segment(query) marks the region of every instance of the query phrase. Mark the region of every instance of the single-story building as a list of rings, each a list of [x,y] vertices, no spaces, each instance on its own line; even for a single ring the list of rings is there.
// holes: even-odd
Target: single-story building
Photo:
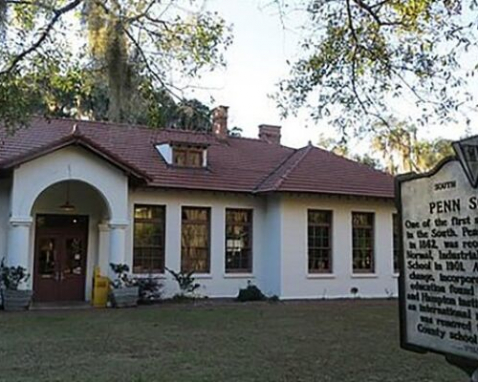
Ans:
[[[164,291],[168,296],[177,292],[176,283],[165,269],[193,271],[201,287],[199,293],[211,297],[232,297],[250,281],[268,295],[276,295],[282,299],[307,299],[353,297],[385,297],[397,294],[396,254],[394,243],[394,184],[391,176],[310,145],[296,150],[280,144],[280,126],[260,125],[258,139],[228,136],[227,107],[220,107],[214,110],[213,132],[197,132],[65,119],[33,118],[29,126],[11,135],[1,132],[0,155],[0,257],[5,256],[7,264],[24,266],[31,275],[28,287],[33,288],[35,302],[87,300],[91,299],[93,270],[98,265],[105,276],[109,274],[109,263],[126,263],[137,277],[151,274],[164,277]]]

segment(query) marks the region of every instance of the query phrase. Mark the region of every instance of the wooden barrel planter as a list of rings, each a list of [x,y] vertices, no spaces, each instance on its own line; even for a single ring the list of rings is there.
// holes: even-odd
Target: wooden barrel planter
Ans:
[[[119,288],[111,290],[111,297],[112,305],[117,308],[136,307],[138,303],[139,295],[139,286],[133,286],[131,287]]]
[[[19,311],[26,310],[29,308],[32,298],[33,292],[30,290],[12,290],[6,289],[2,291],[3,298],[3,302],[4,310],[9,311]]]

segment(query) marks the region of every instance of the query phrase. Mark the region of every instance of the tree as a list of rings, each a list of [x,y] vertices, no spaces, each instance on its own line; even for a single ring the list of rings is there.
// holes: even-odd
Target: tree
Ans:
[[[74,66],[66,69],[65,74],[54,70],[50,71],[48,76],[41,78],[42,94],[35,93],[30,95],[33,101],[36,96],[36,101],[31,103],[31,111],[35,114],[53,117],[65,117],[103,121],[107,121],[109,117],[109,106],[111,102],[105,77],[102,73]],[[134,99],[130,100],[130,111],[124,115],[124,121],[129,123],[145,125],[155,128],[177,128],[193,130],[211,130],[211,111],[209,107],[194,99],[177,102],[164,88],[157,89],[148,78],[136,75],[136,87]],[[39,82],[28,73],[23,78],[29,82]]]
[[[350,152],[347,140],[342,138],[343,139],[337,140],[337,139],[320,134],[317,145],[340,156],[347,157],[349,156]]]
[[[381,155],[386,164],[386,168],[389,173],[394,174],[406,172],[423,172],[428,171],[434,167],[439,161],[448,156],[453,155],[452,142],[446,139],[438,138],[431,140],[421,139],[417,138],[417,128],[414,126],[410,126],[402,122],[395,122],[395,126],[392,128],[385,126],[375,135],[372,141],[372,146],[373,150]]]
[[[383,171],[384,169],[382,165],[379,160],[373,157],[368,154],[364,154],[363,156],[359,155],[353,155],[351,159],[356,161],[357,162],[364,164],[373,169]]]
[[[154,97],[159,94],[158,88],[166,92],[176,101],[182,101],[181,89],[169,82],[171,74],[179,70],[184,78],[191,78],[199,74],[201,69],[224,65],[223,50],[231,43],[231,36],[225,22],[218,15],[203,12],[197,1],[123,0],[0,0],[0,120],[10,128],[19,123],[26,123],[32,111],[38,108],[38,101],[49,104],[49,97],[58,90],[70,92],[73,98],[79,93],[82,99],[88,98],[91,85],[90,79],[80,78],[82,70],[93,72],[103,88],[104,94],[96,91],[95,96],[103,97],[106,93],[108,120],[128,122],[137,111],[137,95]]]
[[[209,131],[212,127],[211,120],[212,115],[211,111],[208,107],[197,100],[193,99],[180,102],[176,107],[171,119],[170,126],[175,127],[180,127],[187,130]]]
[[[228,135],[232,137],[241,137],[243,132],[243,130],[242,128],[238,126],[234,126],[234,127],[228,129]]]
[[[379,160],[373,157],[366,153],[364,155],[354,154],[351,153],[348,142],[343,139],[337,140],[330,137],[326,137],[322,134],[321,134],[318,141],[318,145],[323,148],[334,153],[335,154],[352,160],[366,165],[374,169],[378,170],[382,170],[384,169]]]
[[[434,139],[436,140],[428,141],[424,140],[417,142],[417,166],[418,170],[422,172],[431,170],[433,168],[443,159],[454,154],[451,140],[441,139]]]
[[[276,98],[284,116],[296,112],[300,107],[308,106],[316,119],[323,118],[335,124],[343,135],[351,129],[356,133],[373,132],[371,127],[379,122],[390,127],[401,105],[409,117],[408,123],[413,121],[418,125],[449,122],[460,113],[465,113],[465,118],[470,122],[468,113],[478,110],[466,88],[467,81],[473,81],[477,60],[470,67],[466,54],[477,46],[478,9],[476,0],[413,0],[305,0],[309,23],[306,25],[307,35],[301,46],[305,55],[292,64],[290,77],[280,82]],[[282,11],[298,1],[288,0],[275,0]]]
[[[336,154],[367,165],[372,168],[379,170],[385,171],[393,175],[400,173],[413,172],[423,172],[431,170],[434,167],[445,157],[453,155],[452,141],[441,138],[437,138],[430,140],[417,138],[417,127],[408,125],[404,122],[392,121],[394,125],[392,128],[378,124],[374,128],[375,133],[371,140],[371,153],[376,155],[371,155],[368,153],[361,155],[351,153],[349,147],[350,143],[346,141],[329,138],[320,135],[318,145]],[[379,158],[375,157],[379,154]]]
[[[413,148],[414,144],[417,140],[417,129],[414,127],[410,127],[402,122],[400,123],[395,123],[393,128],[389,128],[386,126],[379,127],[380,131],[376,132],[372,140],[372,147],[374,151],[380,154],[385,162],[387,171],[392,174],[396,174],[398,172],[409,172],[414,171],[415,159],[411,156],[416,152]]]

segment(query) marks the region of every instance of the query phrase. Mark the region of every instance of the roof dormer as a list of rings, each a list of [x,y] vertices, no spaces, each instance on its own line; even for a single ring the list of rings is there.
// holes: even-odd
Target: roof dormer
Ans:
[[[207,167],[207,144],[190,143],[180,142],[170,142],[155,145],[156,149],[166,162],[169,165],[177,167],[196,168],[203,168]]]

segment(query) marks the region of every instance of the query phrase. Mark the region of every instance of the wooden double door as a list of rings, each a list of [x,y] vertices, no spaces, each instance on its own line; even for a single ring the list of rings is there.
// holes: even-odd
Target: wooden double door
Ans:
[[[88,227],[88,217],[76,215],[38,215],[36,221],[35,257],[34,272],[34,301],[41,302],[85,301],[85,290],[87,255]]]

